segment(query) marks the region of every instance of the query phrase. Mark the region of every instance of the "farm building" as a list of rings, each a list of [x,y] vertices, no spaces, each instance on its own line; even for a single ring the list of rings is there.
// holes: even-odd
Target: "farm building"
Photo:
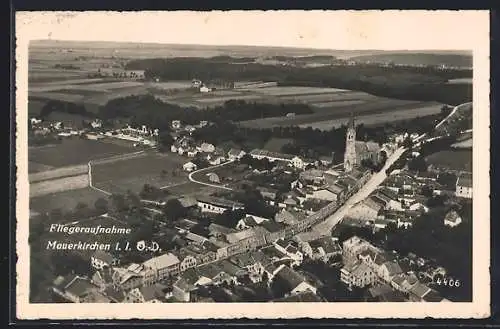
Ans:
[[[183,165],[183,170],[190,172],[195,170],[197,169],[197,165],[192,162],[188,162]]]
[[[210,197],[198,198],[198,206],[202,212],[221,213],[229,209],[230,210],[243,209],[244,205],[238,202],[233,201],[220,198]]]
[[[288,154],[284,154],[276,152],[271,152],[266,150],[258,149],[254,149],[249,153],[253,158],[261,160],[265,158],[269,160],[270,162],[279,161],[287,162],[293,165],[295,168],[302,169],[306,166],[306,162],[299,157],[294,155]]]

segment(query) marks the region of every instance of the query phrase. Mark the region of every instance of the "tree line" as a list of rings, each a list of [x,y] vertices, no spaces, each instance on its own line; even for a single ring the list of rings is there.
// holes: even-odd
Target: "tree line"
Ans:
[[[145,69],[145,76],[150,79],[159,78],[166,81],[171,80],[184,80],[199,79],[203,80],[222,79],[235,81],[242,80],[277,81],[280,85],[297,86],[328,87],[362,91],[378,96],[402,99],[426,101],[434,101],[456,105],[472,100],[472,86],[465,84],[447,84],[448,79],[472,77],[472,70],[441,70],[431,67],[382,67],[378,65],[364,64],[353,66],[326,66],[318,68],[306,68],[287,66],[276,66],[251,63],[236,65],[226,61],[211,61],[206,59],[194,58],[181,59],[177,58],[169,59],[155,58],[134,60],[127,63],[126,68],[131,69]]]

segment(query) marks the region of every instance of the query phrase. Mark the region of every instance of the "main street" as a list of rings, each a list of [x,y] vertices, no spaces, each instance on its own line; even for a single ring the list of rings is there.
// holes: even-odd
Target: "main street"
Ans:
[[[366,184],[357,192],[352,196],[333,214],[321,222],[312,227],[313,232],[322,235],[329,235],[331,231],[348,213],[352,206],[366,198],[381,185],[387,176],[385,171],[407,150],[403,147],[400,147],[388,158],[382,170],[374,174]],[[472,105],[472,103],[465,103],[456,106],[449,115],[436,125],[435,128],[438,128],[451,118],[463,107]],[[441,136],[426,139],[427,134],[422,134],[411,141],[419,145],[443,137]]]
[[[333,214],[323,221],[311,228],[313,230],[322,235],[329,235],[332,229],[345,217],[352,206],[368,197],[371,193],[377,189],[380,184],[387,178],[386,171],[404,152],[406,148],[400,147],[388,158],[382,170],[374,174],[365,185],[353,195]]]

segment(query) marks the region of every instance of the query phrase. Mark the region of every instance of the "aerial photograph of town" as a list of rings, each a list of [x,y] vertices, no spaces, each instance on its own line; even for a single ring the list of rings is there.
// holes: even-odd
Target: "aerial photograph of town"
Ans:
[[[251,46],[220,46],[111,42],[62,41],[48,38],[29,43],[28,92],[28,152],[29,193],[30,303],[86,303],[411,302],[472,302],[472,51],[338,50]]]

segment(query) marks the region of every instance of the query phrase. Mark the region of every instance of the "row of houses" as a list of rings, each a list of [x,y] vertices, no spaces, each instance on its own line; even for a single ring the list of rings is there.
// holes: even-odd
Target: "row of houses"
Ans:
[[[423,302],[448,301],[438,295],[436,291],[421,283],[413,272],[404,272],[399,263],[395,254],[386,252],[374,246],[365,240],[354,236],[342,243],[342,260],[344,265],[341,271],[341,281],[345,283],[348,287],[368,287],[377,288],[372,291],[377,296],[382,290],[386,291],[386,297],[390,293],[396,296],[403,296],[407,300],[417,302]]]

